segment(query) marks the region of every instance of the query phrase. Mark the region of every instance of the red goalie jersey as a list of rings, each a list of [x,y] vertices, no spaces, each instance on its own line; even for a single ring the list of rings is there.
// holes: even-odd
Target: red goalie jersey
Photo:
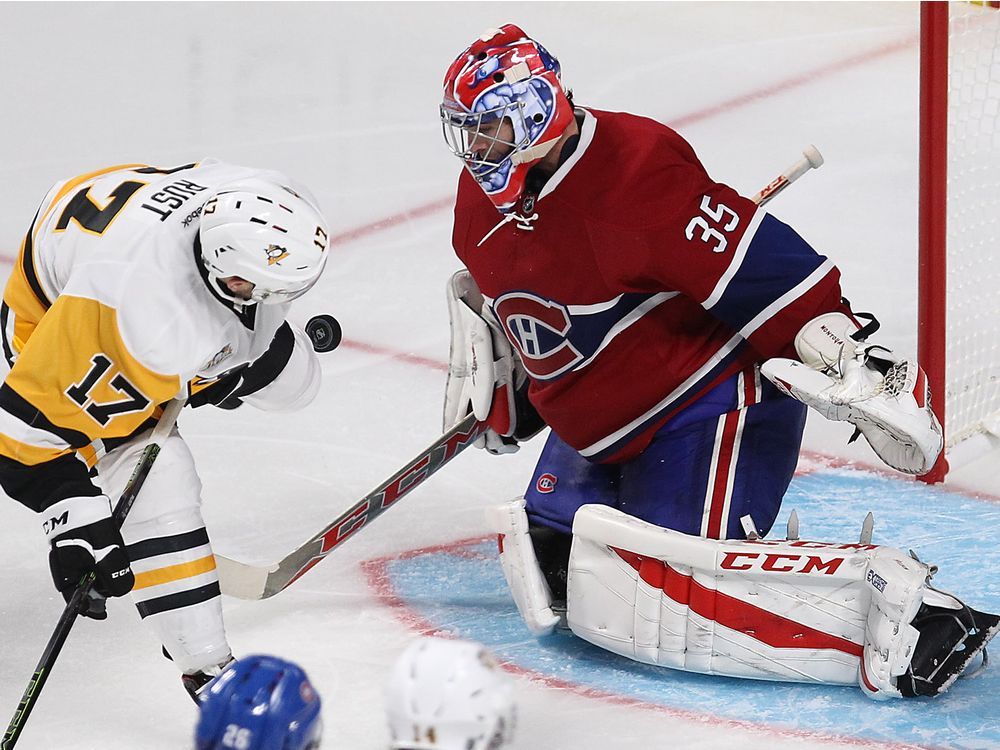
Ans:
[[[584,110],[577,148],[547,182],[533,204],[522,205],[522,214],[538,214],[528,225],[508,223],[491,234],[499,219],[498,211],[467,172],[459,180],[453,240],[457,254],[470,271],[531,376],[529,396],[538,412],[563,440],[591,460],[613,463],[639,454],[659,427],[695,402],[723,380],[756,361],[781,354],[794,357],[790,345],[803,324],[823,312],[842,309],[838,270],[788,227],[727,186],[711,180],[690,146],[675,131],[655,121],[627,114]]]

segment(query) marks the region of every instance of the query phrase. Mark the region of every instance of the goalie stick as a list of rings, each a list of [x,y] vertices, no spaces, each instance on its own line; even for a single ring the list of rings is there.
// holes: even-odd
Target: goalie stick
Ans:
[[[278,562],[270,566],[255,566],[235,561],[220,555],[215,555],[222,593],[238,598],[251,600],[268,598],[287,587],[324,558],[345,540],[375,519],[471,444],[487,429],[486,424],[478,422],[471,413],[426,448],[392,476],[365,496],[323,529]]]
[[[346,539],[368,524],[457,455],[486,430],[486,425],[475,420],[471,413],[420,453],[415,458],[319,532],[279,561],[269,566],[256,566],[234,560],[221,555],[215,555],[222,593],[236,598],[251,600],[268,598],[285,589],[325,557]],[[803,150],[803,157],[782,172],[751,199],[761,207],[811,169],[819,168],[825,160],[813,145]]]
[[[0,744],[1,750],[11,750],[15,745],[63,646],[79,614],[82,602],[88,596],[95,579],[94,573],[89,573],[82,578],[66,605],[16,709]],[[159,420],[152,430],[147,443],[112,513],[113,520],[120,527],[130,511],[160,451],[160,445],[170,433],[185,402],[181,399],[174,399],[165,408]]]
[[[811,169],[817,169],[824,164],[824,159],[816,147],[811,145],[802,151],[804,157],[785,170],[754,196],[750,199],[760,206],[764,205]]]

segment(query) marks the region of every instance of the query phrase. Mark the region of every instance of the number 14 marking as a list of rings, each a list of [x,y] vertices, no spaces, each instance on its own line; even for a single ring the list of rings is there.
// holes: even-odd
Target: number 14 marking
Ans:
[[[721,231],[709,225],[704,217],[697,215],[691,219],[685,230],[686,239],[693,240],[697,229],[701,230],[699,238],[702,242],[708,243],[715,241],[712,251],[716,253],[724,252],[728,244],[727,238],[721,232],[730,232],[739,226],[739,217],[736,212],[720,202],[716,207],[712,208],[710,196],[702,196],[700,207],[702,212],[717,224],[722,224]],[[732,217],[723,224],[727,214]]]

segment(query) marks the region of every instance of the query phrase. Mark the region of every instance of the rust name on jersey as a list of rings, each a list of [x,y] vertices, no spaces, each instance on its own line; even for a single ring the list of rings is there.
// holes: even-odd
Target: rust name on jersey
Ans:
[[[150,196],[148,200],[159,205],[152,205],[148,202],[142,204],[142,207],[157,214],[161,221],[165,221],[172,213],[192,197],[209,188],[188,180],[176,180]],[[190,222],[186,221],[185,225]]]

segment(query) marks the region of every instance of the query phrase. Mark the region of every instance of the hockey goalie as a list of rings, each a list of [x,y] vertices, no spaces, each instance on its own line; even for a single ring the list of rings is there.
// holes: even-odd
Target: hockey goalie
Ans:
[[[942,430],[930,408],[926,379],[915,362],[877,344],[875,318],[855,312],[842,296],[839,269],[791,228],[734,189],[709,177],[691,146],[675,131],[648,118],[578,106],[564,85],[559,60],[517,26],[507,25],[484,33],[456,58],[446,73],[440,115],[447,144],[466,167],[458,182],[452,243],[464,267],[447,284],[452,337],[444,420],[446,430],[471,411],[490,426],[481,443],[492,453],[507,453],[547,425],[551,430],[524,496],[490,511],[491,524],[499,536],[503,570],[520,613],[534,635],[550,633],[563,621],[579,637],[639,662],[707,674],[860,686],[873,699],[938,694],[985,659],[985,647],[1000,621],[929,585],[934,568],[902,551],[862,541],[767,539],[796,466],[807,408],[854,426],[887,465],[913,476],[929,471],[942,449]]]

